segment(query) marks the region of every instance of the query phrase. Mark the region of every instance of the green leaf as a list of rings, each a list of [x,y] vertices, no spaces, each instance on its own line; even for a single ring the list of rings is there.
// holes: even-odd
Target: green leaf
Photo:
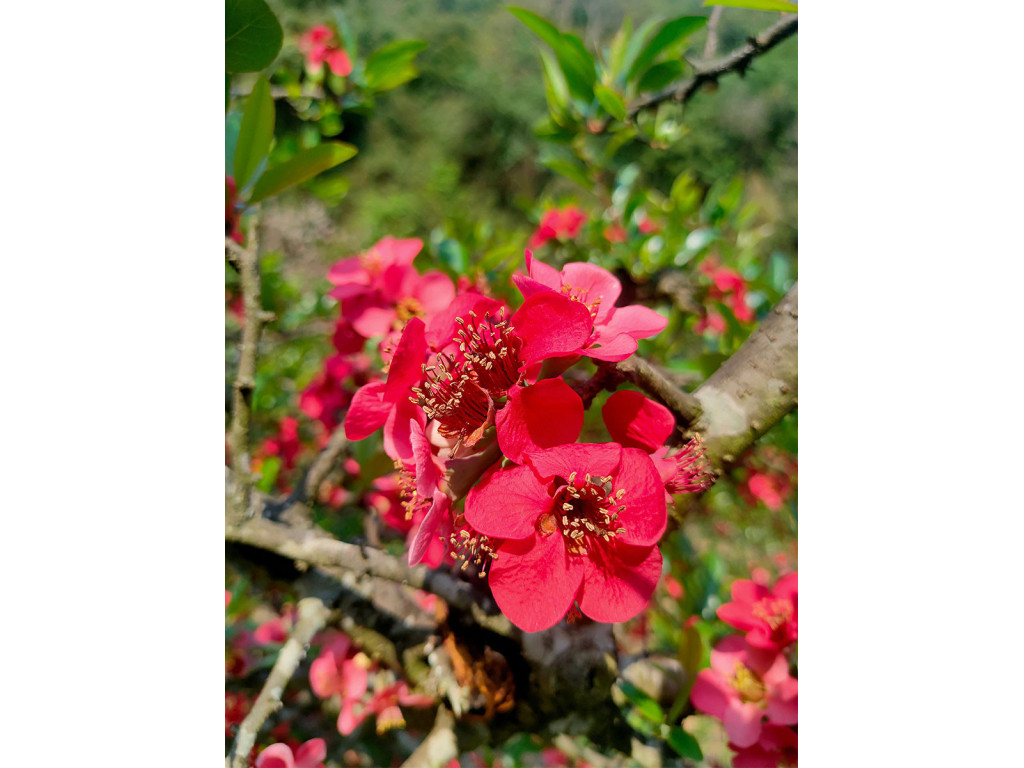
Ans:
[[[617,69],[616,76],[621,77],[624,83],[625,79],[624,75],[632,68],[632,66],[643,47],[648,37],[661,20],[659,17],[650,18],[640,26],[630,40],[624,57],[621,63]]]
[[[225,175],[234,177],[234,160],[242,117],[241,113],[236,110],[227,113],[225,119]]]
[[[542,163],[551,170],[562,175],[589,190],[593,185],[586,173],[586,169],[581,166],[565,160],[542,160]]]
[[[264,0],[225,0],[225,66],[227,72],[253,72],[261,70],[273,62],[282,47],[283,32],[279,21]]]
[[[248,203],[257,203],[286,189],[307,180],[324,171],[348,160],[357,153],[357,149],[351,145],[339,142],[325,143],[297,154],[287,161],[268,169],[259,179],[253,189]]]
[[[269,83],[266,77],[260,75],[245,103],[234,156],[235,181],[239,189],[244,188],[258,166],[268,153],[273,136],[275,117],[275,110]]]
[[[626,118],[626,111],[624,102],[621,96],[598,82],[594,87],[594,93],[600,103],[605,110],[619,121],[624,122]]]
[[[697,761],[703,760],[703,755],[700,747],[695,737],[679,726],[672,726],[669,730],[668,734],[665,740],[680,756]]]
[[[627,75],[627,80],[632,80],[651,67],[658,55],[670,47],[680,42],[693,33],[704,27],[708,18],[700,16],[684,16],[666,22],[639,54],[633,63]]]
[[[574,96],[588,103],[591,101],[596,75],[594,61],[578,38],[570,34],[563,34],[547,20],[532,12],[521,8],[509,8],[510,12],[541,39],[551,47],[565,76],[568,85]]]
[[[281,459],[276,456],[270,456],[265,459],[261,468],[261,476],[256,486],[259,490],[265,493],[270,493],[273,489],[278,475],[282,465]]]
[[[655,91],[665,87],[681,75],[685,68],[684,62],[677,60],[669,60],[653,66],[641,75],[636,87],[638,92]]]
[[[464,273],[468,268],[466,250],[459,241],[452,238],[446,238],[440,244],[438,248],[438,255],[441,261],[456,273]]]
[[[376,91],[382,91],[394,88],[417,77],[419,72],[414,63],[417,53],[425,48],[427,44],[419,40],[405,40],[389,43],[371,54],[366,63],[365,72],[365,80],[367,88]]]
[[[545,84],[545,94],[552,117],[559,125],[564,124],[567,114],[570,99],[566,80],[563,72],[552,55],[547,50],[540,50]]]
[[[796,13],[798,10],[798,5],[784,0],[707,0],[702,4],[705,6],[717,6],[734,7],[766,11],[775,11],[787,13]]]
[[[616,684],[622,692],[630,701],[637,710],[646,718],[656,723],[660,723],[664,722],[665,716],[664,712],[659,703],[649,696],[633,684],[626,680],[621,680]]]

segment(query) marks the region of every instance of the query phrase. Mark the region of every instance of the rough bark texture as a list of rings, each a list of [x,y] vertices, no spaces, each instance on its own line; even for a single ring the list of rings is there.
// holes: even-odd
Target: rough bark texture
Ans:
[[[703,411],[694,426],[704,437],[709,458],[716,467],[730,463],[797,405],[797,365],[798,287],[795,283],[792,288],[736,353],[729,358],[694,394]]]

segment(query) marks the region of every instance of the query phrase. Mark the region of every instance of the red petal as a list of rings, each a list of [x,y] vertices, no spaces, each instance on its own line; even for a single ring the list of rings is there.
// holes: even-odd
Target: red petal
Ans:
[[[698,672],[689,696],[695,708],[719,719],[723,718],[727,707],[732,697],[731,693],[732,689],[723,677],[711,669],[703,669]]]
[[[430,317],[448,308],[452,303],[455,297],[455,289],[449,277],[441,272],[434,271],[423,274],[415,287],[414,295],[419,301],[426,315]]]
[[[524,298],[528,298],[537,293],[546,292],[553,289],[536,280],[526,276],[515,273],[512,277],[512,281],[521,292]]]
[[[542,478],[549,479],[558,475],[567,479],[574,471],[582,478],[585,474],[604,476],[617,473],[622,457],[623,448],[618,443],[583,444],[579,443],[559,446],[530,454],[527,459],[537,471]]]
[[[590,346],[583,350],[583,354],[593,359],[611,362],[617,362],[627,359],[638,349],[637,340],[627,334],[620,334],[612,338],[598,330],[596,336],[592,341]]]
[[[326,757],[326,743],[324,739],[320,738],[314,738],[304,743],[295,753],[296,768],[312,768],[317,763],[323,761]]]
[[[646,338],[660,333],[667,325],[667,318],[654,310],[642,305],[630,305],[623,307],[616,307],[603,325],[599,322],[600,330],[612,337],[622,334],[627,334],[635,339]]]
[[[617,542],[634,545],[653,545],[659,541],[667,526],[667,506],[664,487],[657,469],[648,454],[638,448],[623,448],[620,467],[612,482],[613,491],[625,490],[620,503],[626,507],[619,514],[618,522],[626,531],[615,538]]]
[[[422,427],[426,425],[426,417],[421,408],[406,399],[397,402],[389,413],[384,425],[383,436],[383,443],[385,451],[389,457],[407,464],[413,463],[415,459],[412,447],[410,421],[414,421]]]
[[[525,261],[527,270],[529,277],[546,287],[556,291],[560,290],[562,282],[561,274],[554,268],[534,258],[531,250],[527,249],[525,252]]]
[[[425,335],[425,324],[421,318],[413,318],[406,324],[390,365],[386,392],[383,398],[390,401],[409,400],[410,388],[419,384],[423,378],[422,366],[426,358],[427,350]]]
[[[349,75],[353,68],[351,61],[345,50],[337,49],[329,52],[325,58],[327,64],[336,75],[344,77]]]
[[[797,582],[797,573],[793,572],[779,579],[774,586],[773,593],[776,598],[791,600],[796,606],[798,593]]]
[[[727,624],[735,628],[745,631],[749,631],[763,624],[760,620],[754,618],[749,604],[733,602],[729,602],[718,607],[716,613],[718,617]]]
[[[589,339],[592,328],[591,315],[584,305],[553,291],[547,291],[530,296],[510,319],[510,324],[523,342],[520,354],[524,364],[547,358],[578,353]]]
[[[593,559],[587,559],[586,563],[580,610],[590,618],[603,622],[620,622],[630,619],[648,606],[662,570],[662,556],[658,546],[646,548],[611,545],[607,547],[610,556],[607,563],[599,564]]]
[[[510,539],[522,539],[532,537],[536,531],[536,521],[544,513],[550,511],[553,501],[530,467],[519,466],[493,472],[485,476],[468,494],[465,506],[465,518],[474,528],[487,536]]]
[[[370,382],[355,392],[344,422],[347,439],[352,440],[361,440],[368,436],[384,425],[393,406],[392,403],[383,401],[383,396],[386,386],[384,382]]]
[[[438,530],[443,523],[446,516],[450,515],[451,501],[447,495],[438,490],[434,492],[431,506],[427,514],[424,518],[411,545],[409,555],[409,565],[414,566],[421,562],[432,544],[436,540]]]
[[[548,536],[536,535],[527,539],[505,541],[498,551],[498,556],[491,564],[488,578],[496,601],[504,614],[517,626],[526,631],[532,632],[549,628],[563,618],[573,603],[583,578],[584,569],[582,559],[568,554],[565,549],[562,534],[552,534]]]
[[[293,768],[294,764],[294,760],[291,750],[286,744],[280,743],[276,743],[267,747],[260,753],[255,762],[256,768]]]
[[[599,297],[601,301],[597,313],[596,322],[600,325],[612,310],[621,292],[621,283],[608,271],[595,265],[584,262],[574,262],[565,265],[561,273],[562,283],[574,289],[579,289],[587,291],[585,299],[588,304],[593,304]]]
[[[456,317],[466,317],[471,310],[481,317],[486,313],[496,314],[501,305],[498,301],[474,292],[458,294],[444,310],[438,312],[431,318],[426,330],[426,339],[432,349],[439,350],[451,343],[457,332]]]
[[[503,453],[518,464],[523,462],[522,453],[574,442],[578,438],[584,422],[584,409],[582,400],[561,378],[541,380],[529,387],[514,386],[509,391],[507,404],[498,414],[496,420],[498,441]]]
[[[626,447],[640,448],[651,454],[662,446],[675,427],[675,420],[671,412],[666,407],[647,398],[637,391],[621,390],[610,396],[601,411],[605,424],[612,439]]]
[[[731,594],[733,601],[750,604],[752,604],[771,594],[767,587],[756,583],[751,580],[741,579],[736,579],[731,586]]]

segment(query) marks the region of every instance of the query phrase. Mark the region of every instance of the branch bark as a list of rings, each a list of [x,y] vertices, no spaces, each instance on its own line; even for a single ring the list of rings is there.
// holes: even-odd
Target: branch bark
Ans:
[[[614,365],[614,369],[626,380],[630,381],[663,403],[678,416],[684,425],[688,427],[694,423],[701,414],[701,404],[698,399],[675,386],[667,377],[644,359],[635,355]]]
[[[402,763],[402,768],[441,768],[452,760],[458,757],[458,746],[454,730],[454,717],[445,706],[441,705],[438,709],[435,724],[431,731],[405,762]]]
[[[713,64],[698,69],[693,77],[680,83],[666,87],[662,90],[637,99],[628,105],[627,114],[633,118],[641,111],[655,107],[666,101],[685,103],[697,93],[701,87],[707,84],[717,82],[720,77],[733,72],[744,73],[756,57],[767,52],[789,37],[796,33],[798,19],[797,15],[789,15],[757,36],[749,38],[746,44],[734,50],[721,60]]]
[[[242,248],[228,238],[225,243],[230,256],[240,275],[245,315],[239,365],[233,388],[232,419],[229,439],[233,466],[239,481],[236,487],[235,506],[241,510],[249,510],[251,494],[251,460],[249,440],[252,395],[255,387],[255,373],[258,350],[263,324],[268,318],[262,309],[259,264],[259,246],[256,222],[254,218],[249,229],[246,246]]]
[[[794,285],[735,354],[730,357],[694,394],[701,406],[702,412],[694,428],[704,436],[708,459],[718,468],[735,460],[743,450],[751,445],[797,405],[798,369],[798,285]]]
[[[315,597],[308,597],[298,602],[298,618],[292,633],[280,651],[272,669],[252,708],[239,727],[238,733],[226,760],[226,768],[245,768],[259,731],[269,716],[281,706],[281,698],[286,687],[305,655],[306,650],[314,635],[324,627],[330,612],[322,599]]]

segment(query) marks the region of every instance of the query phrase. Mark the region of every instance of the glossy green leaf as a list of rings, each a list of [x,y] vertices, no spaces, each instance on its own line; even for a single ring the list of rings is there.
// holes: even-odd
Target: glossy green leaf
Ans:
[[[376,91],[382,91],[394,88],[417,77],[419,72],[415,65],[414,60],[417,54],[426,47],[426,43],[419,40],[394,41],[373,52],[367,60],[365,70],[365,80],[367,88]]]
[[[533,12],[520,8],[509,8],[509,11],[543,41],[551,47],[564,74],[567,83],[574,96],[589,103],[592,97],[593,86],[596,81],[596,72],[593,59],[576,36],[561,33],[553,24]]]
[[[708,18],[700,16],[684,16],[666,22],[637,56],[630,69],[627,76],[627,80],[633,80],[652,66],[656,58],[667,49],[679,43],[693,33],[704,27]]]
[[[257,203],[290,187],[303,182],[324,171],[348,160],[358,152],[353,145],[337,142],[323,144],[301,152],[285,162],[270,168],[262,175],[255,185],[249,200],[250,203]]]
[[[699,745],[695,737],[679,726],[671,726],[665,740],[680,756],[697,761],[703,760],[703,754]]]
[[[602,107],[610,114],[618,120],[624,122],[626,118],[626,111],[624,102],[621,96],[598,82],[594,87],[594,93]]]
[[[643,716],[655,723],[662,723],[665,718],[665,714],[658,702],[656,701],[633,684],[626,680],[619,680],[617,685],[624,695],[628,698],[630,702]]]
[[[636,87],[639,92],[660,90],[675,80],[681,75],[685,68],[684,62],[679,60],[669,60],[653,66],[641,75]]]
[[[743,8],[755,10],[784,12],[787,13],[795,13],[799,10],[797,5],[786,0],[707,0],[702,4],[705,6],[719,6]]]
[[[563,72],[552,55],[546,50],[540,50],[545,86],[545,95],[552,118],[560,125],[564,125],[567,114],[570,98],[567,83]]]
[[[266,77],[260,75],[245,103],[234,156],[234,166],[235,180],[239,189],[244,188],[261,162],[268,154],[273,136],[275,117],[275,109],[269,83]]]
[[[225,117],[225,175],[234,177],[234,160],[242,117],[241,113],[236,110],[227,113]]]
[[[455,272],[460,274],[466,272],[468,265],[466,250],[459,241],[452,238],[446,238],[440,244],[438,248],[438,256],[442,262]]]
[[[625,74],[631,69],[637,57],[655,28],[662,21],[657,16],[644,22],[637,30],[630,40],[621,63],[617,69],[616,76],[621,78],[624,83],[626,79]]]
[[[253,72],[261,70],[273,62],[282,47],[283,31],[277,18],[264,0],[225,0],[225,66],[227,72]]]
[[[585,168],[565,160],[547,160],[541,162],[547,167],[553,171],[562,175],[589,190],[594,185],[587,176]]]

